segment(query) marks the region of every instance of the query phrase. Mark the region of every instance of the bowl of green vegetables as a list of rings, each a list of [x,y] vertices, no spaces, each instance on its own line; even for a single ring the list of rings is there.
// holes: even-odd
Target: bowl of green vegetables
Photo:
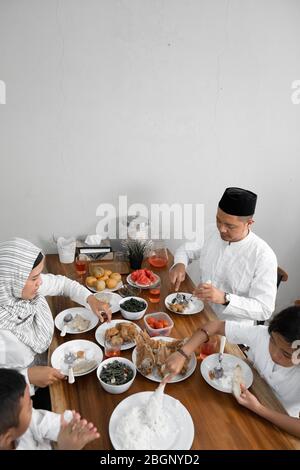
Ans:
[[[140,297],[130,296],[120,300],[119,305],[122,316],[126,319],[131,320],[137,320],[142,318],[146,311],[148,307],[148,304],[146,300]]]
[[[97,376],[100,383],[104,390],[108,392],[108,393],[117,394],[123,393],[129,389],[133,382],[136,376],[136,368],[134,364],[129,360],[125,358],[119,357],[112,357],[103,361],[99,366],[97,370]]]

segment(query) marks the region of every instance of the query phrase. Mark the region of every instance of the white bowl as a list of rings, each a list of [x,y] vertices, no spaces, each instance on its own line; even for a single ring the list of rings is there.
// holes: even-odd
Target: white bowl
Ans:
[[[124,318],[130,320],[138,320],[142,318],[146,311],[148,307],[148,304],[146,300],[140,297],[130,296],[122,299],[119,303],[121,313]],[[130,312],[123,309],[121,305],[122,304],[126,301],[132,299],[136,299],[136,300],[144,302],[146,306],[145,309],[142,310],[138,312]]]
[[[97,377],[103,389],[109,393],[114,394],[119,394],[123,393],[129,389],[133,382],[136,376],[136,368],[132,361],[129,360],[125,358],[116,356],[118,357],[112,357],[105,360],[98,366],[97,373]],[[101,380],[100,375],[102,368],[115,360],[117,360],[117,361],[125,364],[133,370],[133,378],[125,384],[117,385],[108,384]]]

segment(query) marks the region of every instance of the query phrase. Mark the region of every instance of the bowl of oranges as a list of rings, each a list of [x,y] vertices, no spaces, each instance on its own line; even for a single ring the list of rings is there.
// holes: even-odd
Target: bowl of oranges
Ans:
[[[105,269],[99,266],[95,266],[90,269],[90,275],[86,277],[85,281],[86,285],[91,291],[96,292],[110,291],[111,292],[118,290],[122,285],[122,278],[120,273],[109,270],[105,270]]]

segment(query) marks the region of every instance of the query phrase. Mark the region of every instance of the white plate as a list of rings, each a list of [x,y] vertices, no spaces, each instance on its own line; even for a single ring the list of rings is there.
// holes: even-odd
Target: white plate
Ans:
[[[194,438],[194,425],[191,415],[181,402],[168,395],[164,395],[163,408],[168,417],[168,422],[171,431],[166,439],[157,439],[157,445],[153,447],[158,450],[188,450],[191,448]],[[144,406],[148,401],[153,392],[141,392],[129,396],[119,403],[112,413],[109,424],[109,431],[110,439],[115,450],[123,450],[121,444],[118,439],[117,432],[118,426],[120,419],[134,407],[139,406]]]
[[[120,309],[119,303],[123,298],[118,294],[111,292],[107,292],[101,291],[103,292],[98,292],[94,294],[97,299],[102,300],[101,297],[105,297],[109,300],[110,308],[113,314],[119,311]]]
[[[173,294],[168,295],[165,299],[165,305],[167,309],[173,313],[179,314],[182,315],[188,315],[200,313],[203,310],[204,306],[203,302],[199,299],[194,300],[190,301],[189,305],[185,310],[184,312],[176,312],[170,308],[168,304],[171,303],[178,293],[173,293]],[[192,294],[188,293],[180,292],[179,293],[184,295],[189,296]]]
[[[196,368],[197,364],[197,360],[195,354],[193,353],[190,360],[186,374],[183,375],[179,374],[173,377],[173,379],[168,383],[174,383],[182,381],[186,379],[192,375]],[[151,373],[152,374],[145,375],[140,372],[138,368],[137,369],[142,376],[143,374],[146,378],[155,382],[160,382],[163,380],[162,379],[156,371]],[[166,342],[170,342],[174,340],[176,340],[176,338],[167,337],[165,336],[156,336],[158,337],[153,337],[150,339],[157,340],[161,340]],[[132,353],[132,361],[135,365],[137,368],[136,363],[136,356],[137,358],[136,348],[135,348]]]
[[[71,352],[75,353],[78,351],[85,351],[86,356],[85,356],[87,360],[95,360],[96,362],[95,367],[94,367],[86,372],[76,374],[75,372],[73,376],[82,376],[87,374],[97,369],[103,358],[103,354],[101,348],[93,342],[85,340],[72,340],[62,344],[53,351],[51,358],[51,363],[52,367],[61,370],[66,376],[68,373],[68,366],[64,362],[64,354]],[[76,361],[74,365],[78,362]]]
[[[114,292],[118,290],[123,286],[123,282],[121,281],[120,281],[115,288],[109,289],[110,288],[105,288],[105,289],[101,291],[98,291],[94,288],[86,285],[85,284],[86,288],[95,293],[109,293]]]
[[[71,314],[74,319],[77,314],[81,315],[84,319],[90,320],[90,326],[85,330],[81,331],[73,330],[67,322],[67,328],[66,333],[73,334],[79,334],[84,333],[93,329],[97,325],[99,320],[97,316],[90,310],[86,308],[82,307],[77,307],[73,308],[70,308],[63,311],[58,314],[55,318],[55,325],[61,332],[64,325],[63,319],[66,314]]]
[[[127,281],[131,286],[136,287],[143,289],[150,289],[156,287],[160,282],[160,278],[157,274],[153,273],[156,277],[157,278],[155,282],[152,284],[148,285],[140,284],[135,282],[131,279],[131,275],[130,273],[127,277]]]
[[[209,371],[214,369],[219,363],[218,358],[218,354],[213,354],[206,357],[202,362],[200,368],[201,373],[206,382],[214,388],[220,391],[227,393],[232,393],[232,384],[229,379],[226,382],[226,376],[228,377],[233,375],[233,371],[236,365],[240,365],[241,366],[246,388],[248,388],[252,385],[253,379],[253,374],[251,369],[246,362],[239,358],[233,355],[228,354],[224,354],[223,357],[222,366],[224,370],[224,374],[225,378],[217,379],[212,380],[209,376]]]
[[[110,323],[106,322],[100,325],[97,329],[95,333],[95,337],[97,342],[103,347],[104,347],[105,335],[106,330],[110,328],[114,327],[119,323],[130,323],[134,324],[138,331],[141,331],[141,328],[136,324],[130,321],[126,320],[120,320],[122,319],[118,320],[112,320]],[[131,348],[135,346],[136,342],[129,342],[121,345],[121,350],[126,350]]]

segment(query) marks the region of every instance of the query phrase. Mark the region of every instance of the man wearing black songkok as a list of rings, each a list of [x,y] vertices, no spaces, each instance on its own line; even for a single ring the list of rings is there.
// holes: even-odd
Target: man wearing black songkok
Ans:
[[[200,259],[200,282],[195,292],[198,298],[210,303],[218,317],[223,320],[251,321],[255,320],[259,321],[266,320],[270,317],[275,307],[277,272],[277,260],[273,251],[268,244],[251,231],[257,198],[256,193],[240,188],[228,187],[219,202],[216,219],[217,230],[215,230],[207,236],[202,247],[196,243],[186,243],[175,252],[175,263],[170,272],[170,278],[177,291],[185,277],[186,268],[189,263],[196,259]]]

